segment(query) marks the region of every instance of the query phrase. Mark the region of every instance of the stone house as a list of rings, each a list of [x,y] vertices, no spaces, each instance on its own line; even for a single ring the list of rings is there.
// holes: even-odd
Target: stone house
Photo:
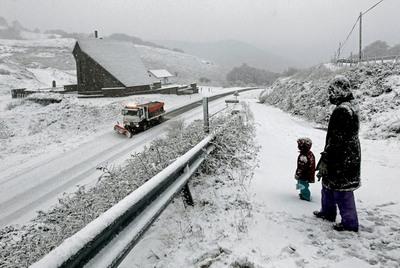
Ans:
[[[143,91],[150,90],[152,82],[140,57],[133,43],[110,40],[98,39],[77,40],[73,51],[73,55],[76,61],[77,73],[77,88],[79,93],[85,95],[123,96],[132,94]]]

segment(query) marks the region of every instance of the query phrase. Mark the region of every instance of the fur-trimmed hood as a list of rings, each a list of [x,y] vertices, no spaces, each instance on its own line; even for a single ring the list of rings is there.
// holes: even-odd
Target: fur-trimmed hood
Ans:
[[[301,152],[306,153],[311,150],[312,144],[312,143],[311,139],[307,138],[299,138],[297,141],[298,147]]]
[[[350,82],[346,77],[342,75],[338,75],[331,81],[329,87],[328,91],[329,95],[329,99],[332,104],[338,105],[344,102],[354,99],[354,97],[351,91],[351,86]]]

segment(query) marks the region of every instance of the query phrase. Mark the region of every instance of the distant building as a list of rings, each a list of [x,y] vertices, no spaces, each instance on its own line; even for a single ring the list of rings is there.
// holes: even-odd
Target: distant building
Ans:
[[[110,95],[127,95],[134,92],[150,90],[151,80],[142,61],[139,56],[134,45],[129,42],[125,42],[100,39],[90,39],[86,40],[81,40],[77,41],[73,50],[73,54],[76,61],[77,71],[77,87],[79,93],[93,95],[91,94]]]
[[[149,70],[148,72],[150,76],[150,77],[154,78],[158,80],[163,84],[169,84],[169,78],[174,77],[174,75],[173,75],[166,70],[164,69],[159,69],[157,70]]]

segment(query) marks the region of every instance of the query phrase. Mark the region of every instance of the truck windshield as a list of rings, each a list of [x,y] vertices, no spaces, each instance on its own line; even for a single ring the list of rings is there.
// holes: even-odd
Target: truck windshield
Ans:
[[[123,109],[122,111],[122,115],[124,115],[135,116],[139,114],[138,111],[139,110],[133,110]]]

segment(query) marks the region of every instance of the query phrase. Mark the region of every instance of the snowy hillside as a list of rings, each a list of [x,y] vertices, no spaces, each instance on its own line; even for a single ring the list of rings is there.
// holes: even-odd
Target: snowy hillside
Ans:
[[[261,49],[249,43],[237,40],[231,40],[223,40],[212,42],[192,42],[168,40],[157,40],[156,43],[172,48],[178,48],[183,50],[188,53],[204,58],[208,59],[230,70],[235,67],[237,67],[245,63],[251,66],[269,71],[279,72],[284,70],[289,66],[297,64],[288,59],[274,54],[274,52]]]
[[[175,80],[181,83],[190,83],[194,81],[198,81],[202,77],[210,79],[212,84],[221,85],[225,80],[226,70],[214,63],[212,63],[199,57],[184,53],[172,51],[171,50],[152,47],[139,45],[135,45],[145,65],[149,69],[166,69],[173,74],[177,73],[177,77],[173,78]]]
[[[50,87],[52,80],[56,81],[58,85],[72,84],[76,83],[75,61],[72,54],[72,50],[75,43],[75,39],[65,38],[54,38],[52,39],[10,40],[6,39],[0,39],[0,95],[9,95],[10,89],[17,88],[43,88]],[[178,77],[174,80],[179,83],[187,83],[197,81],[202,77],[206,77],[212,80],[213,83],[220,84],[224,81],[225,74],[221,68],[194,56],[169,50],[143,46],[137,46],[141,56],[147,68],[150,69],[167,68],[171,73],[178,73]]]
[[[36,88],[51,87],[51,80],[56,80],[60,85],[67,84],[76,83],[75,72],[75,62],[71,54],[71,49],[74,43],[74,39],[47,39],[25,40],[14,40],[0,39],[0,95],[9,95],[9,90],[13,88],[19,88],[23,87],[32,88]]]
[[[321,65],[301,72],[289,77],[280,79],[273,84],[271,93],[265,92],[260,96],[261,100],[278,107],[293,114],[298,115],[322,125],[326,126],[329,118],[332,107],[329,102],[328,97],[327,90],[329,82],[335,75],[340,74],[347,76],[350,80],[354,89],[354,95],[359,106],[361,118],[363,137],[374,139],[381,139],[399,137],[400,131],[400,64],[386,63],[375,65],[365,65],[354,67],[337,67],[330,64]]]
[[[55,38],[60,36],[56,34],[50,34],[42,33],[37,29],[33,31],[30,30],[26,28],[19,23],[19,21],[14,21],[10,23],[6,22],[8,21],[2,17],[0,17],[0,39],[17,39],[21,40],[28,39],[40,39]]]

